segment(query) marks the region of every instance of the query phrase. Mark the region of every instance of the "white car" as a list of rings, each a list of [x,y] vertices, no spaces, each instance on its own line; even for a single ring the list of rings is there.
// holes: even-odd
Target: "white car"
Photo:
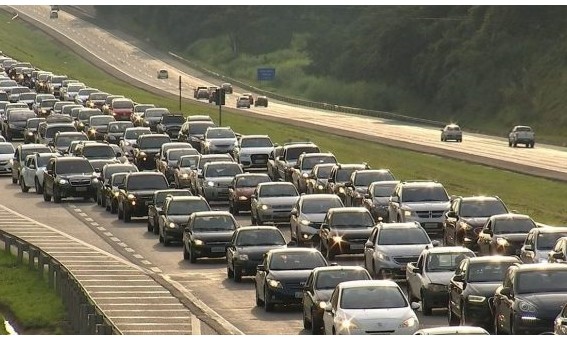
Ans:
[[[324,331],[326,335],[384,335],[388,334],[405,335],[411,335],[419,329],[419,321],[414,311],[419,308],[419,304],[414,302],[410,304],[397,283],[389,280],[359,280],[339,283],[331,295],[330,304],[326,306],[323,317]]]
[[[12,159],[14,155],[15,150],[13,145],[9,142],[3,141],[4,142],[0,142],[0,173],[11,173],[12,171]]]
[[[245,108],[250,108],[251,104],[250,102],[250,98],[246,96],[241,96],[237,99],[236,104],[236,108],[247,107]]]
[[[274,151],[274,145],[269,136],[265,135],[249,135],[247,136],[243,136],[239,139],[238,144],[235,148],[235,159],[241,164],[243,168],[267,168],[267,164],[269,156]]]
[[[26,157],[24,165],[21,171],[20,184],[23,192],[27,192],[30,187],[34,187],[37,194],[42,194],[43,190],[42,186],[46,167],[49,160],[54,157],[58,157],[60,155],[57,153],[35,153]]]

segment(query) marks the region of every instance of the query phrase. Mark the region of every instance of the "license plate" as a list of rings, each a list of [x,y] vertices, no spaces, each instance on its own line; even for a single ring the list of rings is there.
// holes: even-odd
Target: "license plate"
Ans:
[[[225,250],[225,248],[223,247],[211,247],[211,252],[218,253],[224,252]]]
[[[302,298],[302,292],[295,292],[295,298]]]
[[[78,192],[83,192],[87,191],[87,187],[77,187],[76,190]]]
[[[350,247],[350,249],[356,250],[360,250],[364,248],[364,245],[360,244],[351,244]]]

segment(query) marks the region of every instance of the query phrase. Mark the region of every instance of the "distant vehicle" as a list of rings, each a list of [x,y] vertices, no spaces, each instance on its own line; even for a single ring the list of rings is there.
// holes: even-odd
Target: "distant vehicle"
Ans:
[[[442,129],[441,130],[441,141],[444,142],[451,140],[457,141],[458,142],[462,142],[462,131],[459,125],[455,124],[448,124]]]
[[[517,144],[523,144],[527,147],[533,148],[535,144],[535,134],[532,128],[528,126],[515,126],[509,133],[508,141],[509,147],[517,147]]]
[[[168,71],[165,69],[160,69],[157,73],[157,78],[160,79],[168,79]]]
[[[265,96],[258,96],[254,104],[255,107],[261,106],[268,107],[268,98]]]
[[[226,94],[231,94],[233,93],[233,89],[232,84],[228,83],[223,83],[221,86],[222,89],[224,89]]]
[[[50,12],[50,19],[57,19],[58,17],[58,11],[52,10]]]
[[[244,96],[241,96],[237,99],[236,104],[236,108],[241,108],[243,107],[250,108],[251,105],[250,100],[248,97]]]

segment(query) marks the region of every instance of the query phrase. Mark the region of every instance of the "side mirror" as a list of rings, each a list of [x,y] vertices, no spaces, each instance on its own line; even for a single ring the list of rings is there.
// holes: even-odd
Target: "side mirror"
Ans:
[[[440,246],[440,242],[437,240],[433,240],[432,243],[433,247],[437,247]]]
[[[411,305],[412,310],[418,310],[420,307],[420,303],[416,302],[412,302]]]
[[[47,170],[47,172],[49,175],[53,175],[53,170],[49,169],[51,170]]]
[[[256,195],[252,194],[251,197],[251,199],[255,199],[256,197]]]
[[[291,211],[291,215],[294,216],[298,216],[298,210],[295,208],[294,207]]]
[[[374,247],[373,241],[372,243],[369,239],[365,244],[364,247],[369,249],[373,249]]]
[[[448,217],[453,218],[457,218],[457,215],[455,211],[448,211],[447,216]]]
[[[418,267],[413,267],[412,270],[412,272],[417,274],[421,273],[421,269]]]
[[[124,184],[120,184],[116,187],[121,190],[125,189],[125,185]]]
[[[117,152],[116,155],[116,157],[122,157],[122,153],[121,152]]]
[[[184,232],[188,232],[187,233],[191,231],[192,230],[188,227],[185,227],[184,230]]]
[[[156,159],[160,158],[160,153],[157,153],[154,155]]]
[[[295,247],[297,246],[297,242],[294,240],[292,240],[287,243],[287,247]]]
[[[265,271],[265,266],[263,265],[259,265],[258,264],[257,269],[258,272]]]
[[[175,182],[174,184],[173,182],[169,184],[169,188],[175,188],[176,187]]]
[[[279,161],[280,160],[280,156],[274,158],[276,159],[274,160]]]
[[[510,297],[512,296],[512,292],[510,288],[508,287],[504,287],[500,290],[500,294],[504,295],[505,296]]]
[[[132,144],[133,149],[134,148],[138,148],[139,147],[138,144],[134,143],[135,144]]]
[[[365,199],[370,199],[371,198],[370,194],[366,193],[364,196]]]
[[[463,274],[456,274],[458,275],[454,275],[452,279],[454,280],[452,281],[459,282],[463,282],[464,280],[463,276],[461,275]]]
[[[553,253],[552,256],[552,258],[556,259],[560,259],[564,260],[564,254],[562,253]]]
[[[493,231],[489,229],[483,229],[482,232],[487,235],[492,236],[493,236]]]
[[[332,312],[332,306],[329,304],[325,306],[324,311],[327,312]]]
[[[527,251],[533,251],[534,249],[532,244],[527,244],[525,245],[524,246],[524,250]]]
[[[101,169],[99,168],[95,168],[94,171],[98,173],[102,172],[101,171]]]
[[[352,182],[346,182],[345,185],[347,187],[352,187],[352,185],[353,187]]]

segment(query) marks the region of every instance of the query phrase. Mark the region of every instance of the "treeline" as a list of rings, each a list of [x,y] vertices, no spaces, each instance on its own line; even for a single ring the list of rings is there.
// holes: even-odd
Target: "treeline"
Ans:
[[[345,84],[364,84],[358,91],[360,95],[350,95],[341,103],[376,109],[396,111],[432,119],[456,121],[486,131],[501,132],[502,127],[514,124],[531,124],[557,137],[566,135],[567,84],[564,80],[567,69],[567,7],[563,6],[97,6],[97,16],[148,39],[166,49],[189,51],[200,42],[221,37],[227,51],[220,59],[210,55],[211,62],[222,69],[222,64],[238,67],[233,61],[244,56],[265,57],[294,46],[309,62],[301,64],[301,75],[335,80]],[[339,98],[337,92],[318,90],[312,99],[330,101]],[[302,44],[293,43],[299,35],[303,40]]]

